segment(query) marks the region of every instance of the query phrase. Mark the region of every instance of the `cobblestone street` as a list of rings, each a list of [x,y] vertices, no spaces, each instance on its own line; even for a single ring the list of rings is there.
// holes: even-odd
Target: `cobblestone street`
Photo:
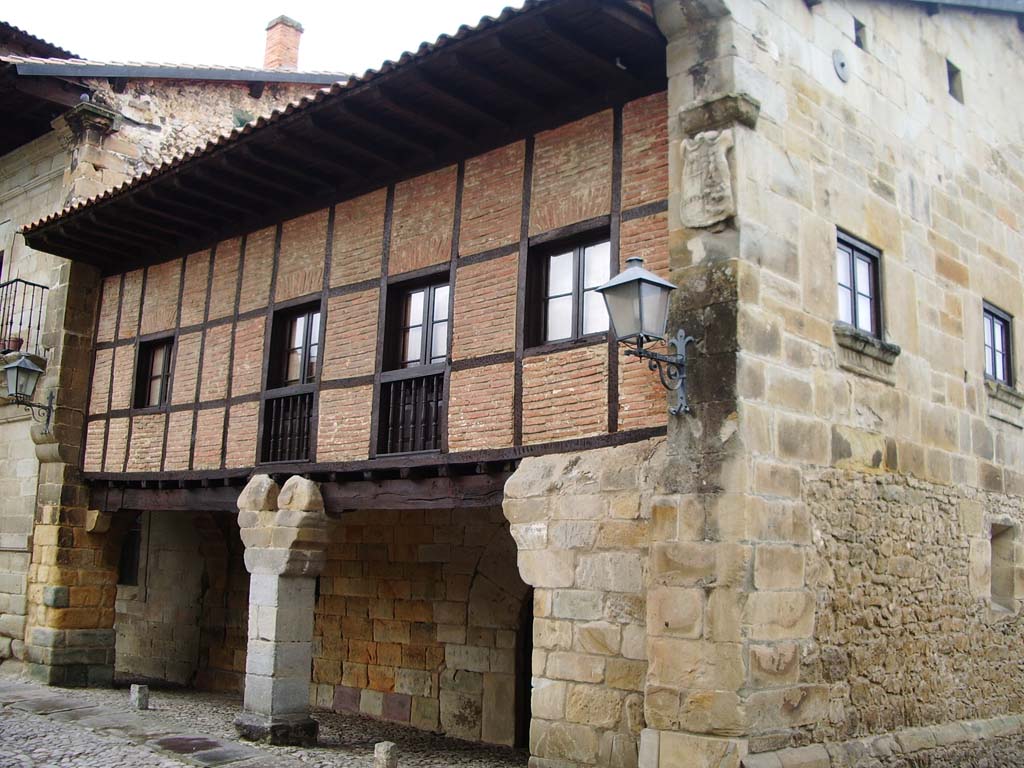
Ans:
[[[151,691],[150,711],[135,711],[128,708],[128,692],[124,689],[69,690],[42,686],[0,676],[0,768],[49,768],[59,766],[82,768],[120,768],[125,765],[170,768],[183,765],[240,768],[298,768],[302,766],[370,768],[374,743],[391,740],[398,745],[401,767],[520,768],[526,765],[527,753],[459,741],[372,719],[313,710],[321,728],[318,748],[273,747],[237,741],[232,722],[241,707],[239,698],[188,691]]]

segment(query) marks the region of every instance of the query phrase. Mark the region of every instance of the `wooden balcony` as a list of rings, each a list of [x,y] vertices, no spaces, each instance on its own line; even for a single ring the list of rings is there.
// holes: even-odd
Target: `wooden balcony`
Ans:
[[[440,450],[442,442],[444,405],[444,365],[432,365],[387,372],[381,375],[380,406],[380,426],[377,455]]]

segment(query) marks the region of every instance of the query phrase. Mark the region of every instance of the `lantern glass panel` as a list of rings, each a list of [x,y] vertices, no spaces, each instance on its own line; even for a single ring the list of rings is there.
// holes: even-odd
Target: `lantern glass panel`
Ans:
[[[640,311],[642,306],[639,299],[637,282],[629,282],[604,290],[603,293],[616,335],[620,340],[636,336],[642,331]]]
[[[664,338],[667,323],[669,291],[662,287],[646,282],[640,282],[640,300],[642,323],[642,333],[649,338]]]

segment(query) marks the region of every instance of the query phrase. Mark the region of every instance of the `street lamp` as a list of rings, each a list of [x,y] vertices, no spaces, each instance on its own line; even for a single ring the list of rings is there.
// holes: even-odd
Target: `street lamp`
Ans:
[[[27,407],[34,417],[45,418],[43,433],[49,433],[52,414],[54,409],[54,392],[50,391],[46,405],[32,402],[31,397],[43,369],[22,354],[17,360],[1,367],[5,373],[8,397],[16,404]]]
[[[668,410],[674,415],[690,412],[685,390],[686,368],[686,345],[695,340],[680,329],[674,338],[666,342],[674,354],[659,354],[643,348],[647,343],[664,340],[668,317],[669,295],[676,287],[668,281],[643,268],[643,258],[631,257],[626,262],[627,268],[597,289],[602,294],[617,340],[629,347],[624,354],[648,360],[649,370],[657,370],[662,384],[666,389],[677,393],[677,403]]]

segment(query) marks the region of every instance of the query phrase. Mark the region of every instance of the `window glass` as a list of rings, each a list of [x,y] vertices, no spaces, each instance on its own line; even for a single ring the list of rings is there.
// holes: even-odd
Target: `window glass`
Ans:
[[[1000,310],[986,305],[983,311],[984,355],[984,371],[986,376],[1009,385],[1013,383],[1011,358],[1010,337],[1010,317]]]
[[[547,319],[545,341],[553,341],[571,338],[572,334],[572,310],[573,304],[571,295],[548,300],[547,308]]]
[[[610,274],[610,244],[608,241],[585,248],[584,289],[596,288],[609,280]]]
[[[155,407],[165,404],[167,400],[170,376],[171,351],[173,340],[168,339],[140,343],[134,395],[134,407],[139,408]]]
[[[594,290],[584,292],[583,319],[583,335],[607,331],[609,326],[609,320],[606,307],[602,296]]]
[[[447,283],[422,288],[418,288],[398,294],[402,303],[402,327],[398,330],[400,337],[397,361],[388,364],[403,368],[427,364],[442,363],[447,359],[448,343],[450,287]]]
[[[572,252],[550,257],[548,271],[548,286],[547,297],[553,297],[571,294],[573,289],[573,255]]]
[[[433,319],[436,321],[448,320],[449,296],[449,285],[443,285],[437,287],[434,291],[433,314]]]
[[[837,317],[840,322],[851,325],[873,336],[881,337],[879,298],[877,292],[880,252],[840,232],[837,238],[836,261],[837,287]]]
[[[318,357],[320,329],[320,313],[317,311],[312,314],[309,323],[309,336],[306,375],[306,381],[311,382],[316,380],[316,372]]]
[[[610,324],[603,297],[594,290],[611,277],[611,244],[606,240],[601,242],[577,245],[571,249],[548,255],[532,257],[533,289],[530,294],[535,297],[543,291],[543,304],[538,308],[527,329],[528,344],[557,342],[605,332],[609,329]],[[538,283],[542,274],[544,278],[543,286]]]

